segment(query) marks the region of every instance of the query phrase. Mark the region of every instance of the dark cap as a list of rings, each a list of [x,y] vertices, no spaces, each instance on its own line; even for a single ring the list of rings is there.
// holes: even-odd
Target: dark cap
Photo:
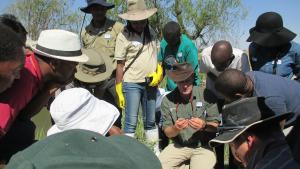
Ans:
[[[107,8],[107,9],[111,9],[114,8],[115,5],[107,2],[106,0],[86,0],[87,2],[87,6],[79,9],[81,10],[81,11],[86,13],[90,13],[90,7],[93,5],[100,5]]]
[[[283,45],[293,40],[296,36],[296,34],[291,31],[283,26],[283,22],[282,18],[278,13],[274,12],[266,12],[259,16],[256,22],[256,26],[250,29],[249,31],[250,35],[248,39],[246,40],[249,42],[254,42],[264,47],[275,47]]]
[[[219,132],[218,136],[210,141],[209,144],[213,147],[217,145],[216,143],[222,144],[231,142],[248,129],[253,126],[268,123],[278,123],[282,120],[292,118],[294,114],[290,113],[283,112],[279,115],[277,115],[266,105],[263,97],[252,97],[250,98],[245,98],[231,103],[223,107],[222,115],[223,125],[218,128]]]
[[[135,139],[127,136],[117,136],[105,137],[97,133],[86,130],[71,130],[52,135],[32,145],[26,149],[14,155],[11,159],[6,167],[8,169],[51,169],[55,168],[72,169],[121,169],[161,169],[161,165],[158,159],[150,149]]]

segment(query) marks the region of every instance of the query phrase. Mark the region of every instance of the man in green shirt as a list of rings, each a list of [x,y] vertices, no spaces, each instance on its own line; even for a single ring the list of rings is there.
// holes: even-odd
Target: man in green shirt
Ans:
[[[210,133],[216,132],[216,129],[219,123],[219,113],[216,105],[211,105],[205,101],[210,95],[194,85],[194,78],[195,74],[192,66],[187,63],[175,63],[170,70],[167,70],[167,75],[179,86],[170,93],[164,97],[161,107],[162,115],[162,122],[163,130],[167,137],[173,140],[173,143],[167,146],[162,152],[159,157],[160,160],[164,169],[172,169],[182,167],[187,161],[191,161],[189,165],[191,169],[198,168],[202,169],[213,168],[215,164],[216,160],[215,154],[208,146],[209,137]]]
[[[195,74],[194,81],[197,86],[201,85],[200,84],[199,74],[198,71],[199,67],[198,62],[198,51],[195,45],[185,34],[181,34],[181,32],[179,24],[173,21],[167,23],[164,27],[163,32],[164,39],[160,42],[160,50],[158,54],[158,61],[162,63],[164,70],[167,70],[171,64],[175,62],[180,63],[186,62],[192,65]],[[175,89],[176,85],[174,81],[173,81],[169,78],[167,78],[167,84],[166,88],[170,91]]]

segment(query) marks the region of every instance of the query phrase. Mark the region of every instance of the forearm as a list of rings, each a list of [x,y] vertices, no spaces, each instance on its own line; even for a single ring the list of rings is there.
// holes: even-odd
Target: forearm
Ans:
[[[217,132],[217,128],[219,125],[219,123],[213,122],[206,122],[205,131],[210,132]]]
[[[37,94],[26,106],[26,107],[21,110],[21,117],[31,118],[32,117],[41,111],[42,108],[48,104],[49,99],[53,96],[54,96],[56,90],[60,89],[59,88],[58,86],[54,86],[48,85],[50,86],[46,86],[41,90],[40,90]]]
[[[180,132],[178,129],[177,130],[175,126],[171,126],[164,129],[164,131],[165,135],[169,138],[173,138],[177,136]]]
[[[123,79],[123,71],[125,63],[125,61],[117,61],[116,76],[116,84],[121,83]]]

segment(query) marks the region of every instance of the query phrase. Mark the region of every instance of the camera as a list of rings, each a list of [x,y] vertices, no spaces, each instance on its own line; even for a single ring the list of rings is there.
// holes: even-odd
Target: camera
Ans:
[[[150,84],[152,82],[153,78],[151,77],[145,77],[145,82],[146,84]]]

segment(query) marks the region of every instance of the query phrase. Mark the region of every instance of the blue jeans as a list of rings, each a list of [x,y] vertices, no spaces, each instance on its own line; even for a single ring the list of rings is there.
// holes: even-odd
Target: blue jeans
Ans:
[[[134,83],[124,82],[123,85],[123,91],[125,98],[125,119],[124,132],[127,133],[135,133],[137,123],[139,106],[141,102],[143,114],[144,129],[147,130],[155,129],[155,110],[156,96],[157,88],[155,87],[150,87],[145,83]]]

